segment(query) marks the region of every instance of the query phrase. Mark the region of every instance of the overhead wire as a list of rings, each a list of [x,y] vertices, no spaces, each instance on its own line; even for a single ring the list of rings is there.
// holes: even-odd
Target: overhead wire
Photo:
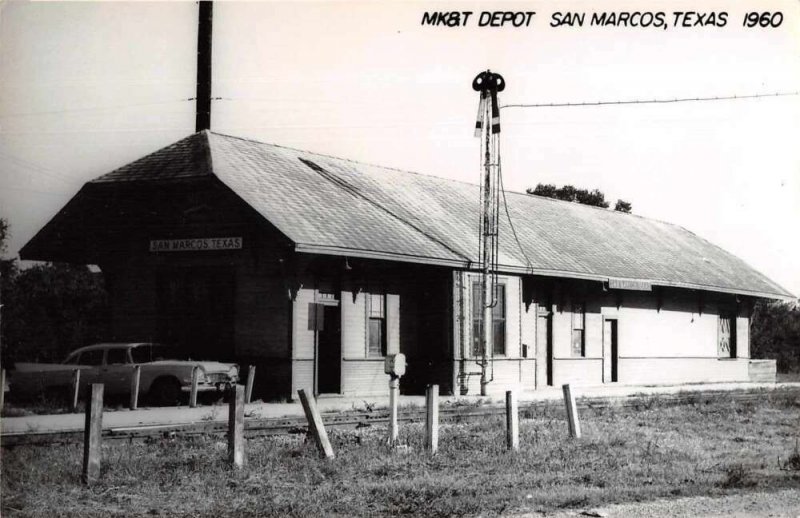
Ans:
[[[0,114],[0,118],[13,117],[43,115],[86,112],[115,110],[129,108],[146,106],[170,104],[186,102],[196,100],[196,98],[184,98],[165,101],[159,101],[140,103],[134,103],[103,106],[72,108],[57,110],[8,113]]]
[[[0,159],[5,160],[18,167],[62,182],[66,185],[73,186],[84,181],[68,174],[62,173],[30,161],[11,154],[0,148]]]
[[[664,104],[687,102],[701,102],[750,99],[795,96],[800,95],[800,91],[792,92],[778,92],[762,94],[731,95],[727,96],[673,98],[600,101],[580,102],[572,103],[568,102],[554,103],[518,103],[501,105],[500,108],[541,108],[564,107],[577,107],[623,105]],[[497,153],[499,190],[502,194],[505,213],[515,241],[529,268],[533,271],[533,266],[520,241],[509,212],[502,176],[500,151],[498,142]]]
[[[567,102],[555,103],[518,103],[502,105],[499,108],[537,108],[560,107],[574,107],[597,106],[620,105],[663,104],[687,102],[703,102],[714,101],[737,100],[777,97],[796,96],[800,95],[800,91],[792,92],[780,92],[760,94],[733,95],[725,96],[694,97],[674,98],[621,100],[601,101],[592,101],[571,103]]]
[[[505,213],[515,241],[526,262],[529,269],[533,272],[533,265],[525,251],[519,239],[509,212],[503,181],[502,172],[500,172],[499,179],[500,191],[502,192],[503,204],[505,211]],[[501,158],[498,151],[498,165],[500,165]]]

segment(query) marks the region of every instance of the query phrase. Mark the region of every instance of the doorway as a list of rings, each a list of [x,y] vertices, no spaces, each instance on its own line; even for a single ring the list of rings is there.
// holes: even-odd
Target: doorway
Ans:
[[[613,383],[618,382],[618,362],[619,358],[618,347],[618,319],[605,318],[603,322],[603,379],[606,383],[611,382]]]
[[[538,307],[536,335],[536,387],[540,388],[544,386],[553,386],[553,351],[552,328],[552,312],[545,307]]]
[[[339,305],[315,304],[316,311],[320,312],[317,316],[317,394],[341,394],[341,359],[342,355],[341,338],[341,311]]]

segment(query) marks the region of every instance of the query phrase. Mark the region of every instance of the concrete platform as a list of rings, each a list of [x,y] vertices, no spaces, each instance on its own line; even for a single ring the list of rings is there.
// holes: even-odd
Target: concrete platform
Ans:
[[[103,417],[103,430],[109,430],[143,426],[177,425],[204,422],[226,422],[228,414],[228,405],[215,405],[194,408],[182,407],[142,408],[134,411],[126,410],[105,411]],[[673,394],[691,392],[761,390],[769,391],[784,388],[800,388],[800,383],[716,383],[652,386],[630,385],[572,386],[576,397],[618,398],[639,395]],[[45,433],[79,431],[84,428],[84,413],[43,415],[3,418],[0,428],[3,434]],[[321,413],[332,413],[344,411],[363,411],[369,408],[386,408],[388,404],[388,387],[387,383],[387,397],[320,397],[317,401]],[[266,418],[304,415],[300,402],[286,403],[266,403],[257,402],[246,405],[245,418]],[[503,396],[488,397],[472,396],[444,396],[440,398],[441,405],[466,404],[499,404],[503,402]],[[519,403],[562,399],[562,392],[560,386],[531,392],[524,392],[519,395]],[[400,407],[424,407],[425,396],[400,396]]]

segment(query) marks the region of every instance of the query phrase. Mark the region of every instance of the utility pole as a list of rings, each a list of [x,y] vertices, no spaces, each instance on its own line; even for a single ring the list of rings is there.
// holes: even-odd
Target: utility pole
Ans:
[[[213,2],[209,0],[200,0],[199,5],[197,59],[196,111],[196,121],[195,132],[209,130],[211,126],[211,82],[212,60],[212,32]]]
[[[504,79],[498,74],[487,70],[478,74],[473,81],[473,89],[481,93],[475,132],[476,137],[483,136],[484,156],[484,164],[482,188],[481,243],[482,301],[481,372],[481,395],[486,397],[488,384],[492,381],[489,371],[491,358],[493,354],[493,335],[492,312],[497,303],[496,296],[495,281],[497,273],[499,208],[499,176],[500,172],[499,155],[499,140],[500,126],[497,93],[503,91],[505,87]]]

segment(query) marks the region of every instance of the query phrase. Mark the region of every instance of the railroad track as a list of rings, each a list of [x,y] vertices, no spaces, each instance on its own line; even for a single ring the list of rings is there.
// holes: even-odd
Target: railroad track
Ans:
[[[674,394],[637,395],[613,397],[578,397],[577,402],[579,409],[630,408],[649,408],[653,406],[672,406],[692,404],[702,405],[721,400],[739,403],[746,402],[756,402],[780,398],[790,398],[800,403],[800,387],[786,387],[786,388],[726,391],[682,392]],[[218,421],[204,421],[185,424],[151,425],[103,429],[103,440],[119,441],[124,440],[130,441],[151,438],[212,434],[223,435],[227,433],[227,423]],[[277,435],[292,433],[307,433],[307,420],[303,416],[275,418],[245,418],[245,435],[251,437]],[[0,444],[4,447],[27,445],[42,445],[79,442],[83,440],[83,430],[78,431],[5,433],[0,436]],[[377,411],[323,414],[324,425],[330,429],[350,429],[386,425],[389,419],[388,410],[382,409]],[[441,405],[439,415],[439,423],[456,423],[506,414],[504,405]],[[564,412],[563,400],[558,399],[524,402],[519,405],[520,414],[523,419],[542,412]],[[400,422],[422,422],[425,418],[425,407],[415,409],[402,409],[397,417]]]

